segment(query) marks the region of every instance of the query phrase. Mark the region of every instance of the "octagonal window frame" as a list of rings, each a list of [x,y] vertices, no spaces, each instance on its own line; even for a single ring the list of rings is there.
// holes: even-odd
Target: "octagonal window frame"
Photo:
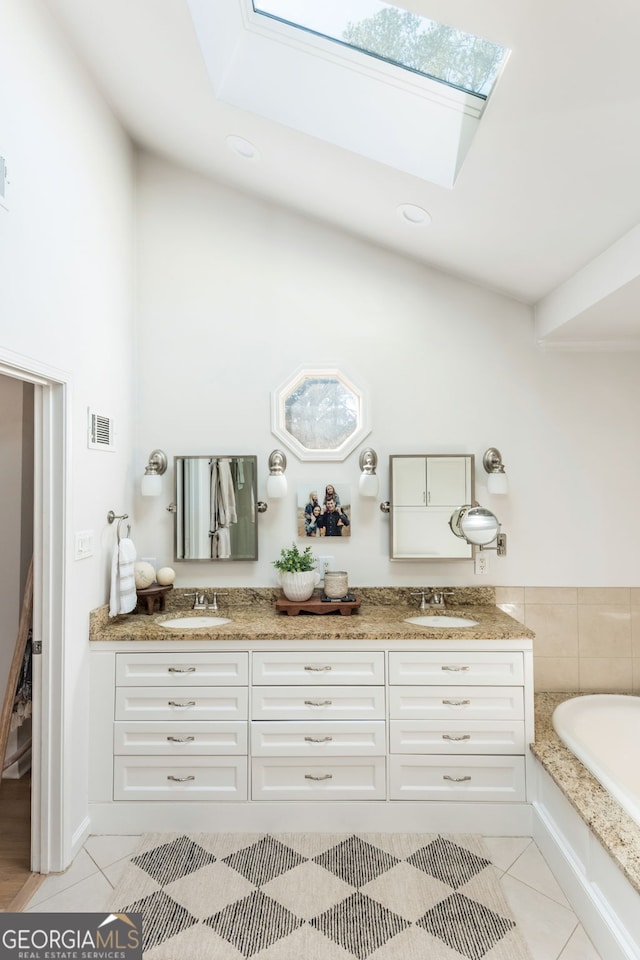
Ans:
[[[368,421],[367,409],[368,405],[365,392],[341,371],[336,368],[311,368],[303,367],[291,376],[278,388],[271,393],[271,422],[272,433],[292,452],[302,461],[343,461],[363,440],[371,431]],[[355,412],[355,428],[334,447],[322,446],[319,438],[316,445],[304,443],[288,429],[287,407],[291,397],[307,380],[314,382],[325,380],[334,380],[353,395]]]

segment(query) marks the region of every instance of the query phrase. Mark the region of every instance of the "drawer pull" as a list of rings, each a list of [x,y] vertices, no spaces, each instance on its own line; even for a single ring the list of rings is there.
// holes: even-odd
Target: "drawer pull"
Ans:
[[[471,701],[469,699],[453,700],[449,699],[445,699],[441,701],[445,705],[460,706],[465,705],[469,705]]]
[[[308,736],[304,737],[305,742],[320,743],[333,741],[333,736],[316,737]]]
[[[178,737],[169,735],[165,738],[170,742],[181,743],[192,742],[196,739],[194,736],[190,736]]]
[[[333,666],[329,665],[317,666],[309,665],[305,665],[304,668],[305,671],[319,672],[326,671],[331,671]]]
[[[447,734],[443,734],[442,737],[443,740],[454,741],[461,741],[470,740],[471,736],[468,734],[461,735],[459,736],[455,736]]]
[[[470,669],[468,665],[442,665],[441,670],[445,671],[460,672],[464,672]]]
[[[167,704],[172,707],[192,707],[196,705],[196,701],[190,700],[191,701],[179,702],[171,700]]]
[[[316,781],[322,781],[329,780],[333,778],[333,774],[326,774],[317,776],[309,774],[305,774],[305,779]]]
[[[454,782],[463,782],[472,780],[471,776],[466,775],[461,777],[455,777],[448,775],[443,775],[443,779]]]
[[[304,703],[305,705],[314,706],[327,706],[332,705],[332,700],[305,700]]]
[[[193,781],[195,780],[195,776],[191,775],[184,777],[177,777],[173,775],[168,775],[167,778],[168,780],[180,783],[184,782]]]
[[[169,673],[177,673],[181,674],[190,673],[196,673],[196,666],[191,666],[186,668],[169,667],[168,670]]]

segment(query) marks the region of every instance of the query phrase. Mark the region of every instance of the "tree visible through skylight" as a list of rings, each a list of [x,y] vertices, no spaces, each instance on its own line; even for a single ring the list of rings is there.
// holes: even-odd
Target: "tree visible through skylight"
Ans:
[[[365,53],[484,98],[489,95],[507,55],[506,49],[495,43],[443,24],[438,23],[394,5],[376,0],[317,0],[303,3],[299,0],[252,0],[255,11],[359,50]]]

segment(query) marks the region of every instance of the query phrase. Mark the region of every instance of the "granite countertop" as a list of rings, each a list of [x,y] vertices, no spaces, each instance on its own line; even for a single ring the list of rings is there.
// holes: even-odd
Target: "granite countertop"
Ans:
[[[323,615],[303,613],[294,617],[275,610],[275,600],[281,595],[279,590],[235,588],[218,592],[218,610],[191,611],[186,588],[168,595],[166,612],[138,613],[109,618],[107,605],[92,612],[90,618],[90,641],[103,641],[232,640],[345,640],[390,639],[407,640],[424,638],[481,640],[496,639],[533,638],[533,632],[495,606],[492,588],[456,588],[451,602],[444,606],[430,607],[424,614],[461,616],[478,621],[474,627],[427,627],[404,622],[405,618],[422,614],[409,588],[354,588],[353,592],[361,606],[347,617],[339,612]],[[181,630],[161,626],[161,621],[174,617],[208,616],[229,617],[230,622],[216,627]]]
[[[636,891],[640,892],[640,829],[635,822],[562,742],[554,730],[551,720],[554,708],[563,701],[580,695],[580,693],[539,693],[535,695],[535,741],[531,746],[531,750],[580,816],[615,862]]]

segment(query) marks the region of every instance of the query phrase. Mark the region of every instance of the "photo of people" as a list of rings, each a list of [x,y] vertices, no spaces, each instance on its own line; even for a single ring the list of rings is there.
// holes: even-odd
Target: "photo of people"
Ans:
[[[299,487],[297,500],[298,536],[303,537],[351,537],[350,498],[350,485],[342,484],[337,487],[330,483],[319,483],[313,486]]]

